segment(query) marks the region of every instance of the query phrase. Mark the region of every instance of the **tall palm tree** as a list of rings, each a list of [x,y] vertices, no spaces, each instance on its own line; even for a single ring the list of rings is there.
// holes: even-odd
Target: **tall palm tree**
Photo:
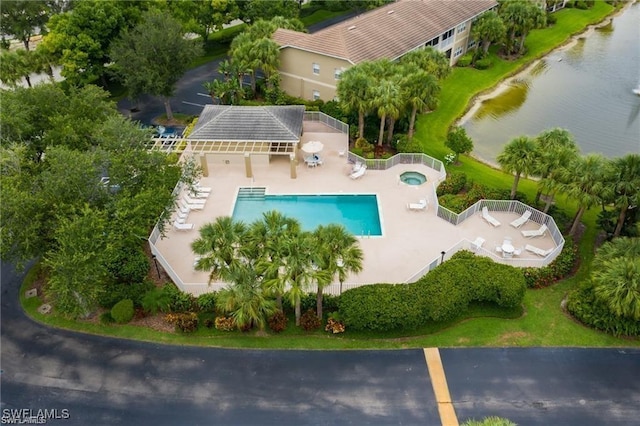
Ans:
[[[451,71],[451,67],[449,65],[449,59],[441,52],[436,50],[431,47],[425,47],[427,48],[413,50],[405,55],[400,59],[400,64],[412,63],[416,65],[421,69],[434,77],[440,81],[447,77]]]
[[[199,231],[200,237],[193,241],[191,245],[192,250],[199,258],[195,265],[196,271],[209,271],[209,284],[216,279],[231,281],[231,269],[241,263],[245,263],[251,259],[247,250],[246,242],[248,238],[246,225],[242,222],[235,221],[230,217],[217,217],[214,222],[204,225]]]
[[[318,282],[317,291],[317,315],[320,320],[323,315],[322,308],[323,290],[326,285],[328,285],[337,274],[340,284],[340,294],[342,291],[342,284],[350,273],[357,273],[362,272],[363,252],[359,245],[358,240],[341,225],[335,224],[331,224],[324,226],[320,226],[313,232],[319,246],[317,264],[321,270],[326,271],[326,277],[328,278],[325,283]]]
[[[259,259],[256,264],[256,270],[264,277],[267,288],[275,294],[277,307],[282,311],[282,297],[285,291],[285,281],[278,278],[285,266],[287,252],[285,251],[287,239],[292,235],[298,234],[301,228],[299,223],[296,219],[287,217],[277,211],[268,211],[263,214],[262,220],[256,221],[250,226],[249,233],[249,237],[253,245],[258,251],[256,254]]]
[[[233,284],[219,292],[217,298],[217,303],[225,312],[230,314],[234,321],[237,327],[243,330],[248,330],[254,326],[258,326],[260,330],[264,329],[268,318],[276,312],[276,306],[274,301],[268,298],[268,295],[263,286],[260,278],[256,273],[255,269],[251,265],[243,264],[235,264],[228,271],[228,278]]]
[[[631,208],[640,206],[640,154],[628,154],[622,157],[614,159],[610,164],[608,175],[609,184],[606,186],[611,190],[612,200],[615,205],[619,210],[619,214],[615,230],[613,236],[616,237],[620,236],[626,217],[627,211]]]
[[[422,112],[426,109],[432,109],[437,103],[436,95],[440,92],[440,87],[435,76],[431,75],[415,66],[406,65],[402,85],[405,99],[411,109],[408,134],[408,138],[412,139],[414,134],[416,117],[418,112]]]
[[[549,178],[553,179],[552,175],[557,172],[566,165],[571,163],[579,154],[579,150],[575,141],[572,135],[568,130],[560,128],[555,128],[541,132],[536,138],[538,153],[534,174],[540,177],[539,186],[534,203],[538,203],[543,191],[542,186],[545,179]]]
[[[567,169],[563,170],[563,180],[568,183],[563,185],[564,192],[571,198],[575,199],[578,203],[579,207],[568,235],[575,236],[583,214],[589,208],[600,201],[604,186],[605,168],[607,161],[601,154],[590,154],[584,157],[580,157],[571,165]]]
[[[378,141],[378,145],[383,146],[384,138],[385,125],[387,117],[395,119],[399,117],[403,100],[401,94],[400,88],[397,79],[385,79],[380,82],[373,92],[373,98],[371,102],[375,108],[380,118],[380,124]]]
[[[594,285],[594,291],[597,297],[604,302],[614,314],[636,320],[640,320],[640,261],[640,238],[618,238],[610,242],[605,243],[598,251],[594,259],[592,278]]]
[[[515,175],[513,184],[511,189],[510,198],[514,200],[516,194],[519,181],[522,174],[526,177],[534,171],[534,167],[536,160],[536,145],[534,140],[527,136],[519,136],[509,142],[498,156],[497,160],[503,170],[504,171]]]
[[[371,76],[367,75],[366,68],[361,64],[352,67],[343,72],[337,86],[337,93],[340,103],[346,112],[356,112],[358,115],[358,137],[364,137],[365,115],[369,109],[369,93],[371,89]]]

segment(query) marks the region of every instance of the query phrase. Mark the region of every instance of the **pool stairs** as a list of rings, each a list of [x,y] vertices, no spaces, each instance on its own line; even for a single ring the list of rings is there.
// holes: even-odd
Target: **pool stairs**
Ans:
[[[237,200],[241,200],[264,201],[265,197],[266,187],[241,187],[238,192]]]

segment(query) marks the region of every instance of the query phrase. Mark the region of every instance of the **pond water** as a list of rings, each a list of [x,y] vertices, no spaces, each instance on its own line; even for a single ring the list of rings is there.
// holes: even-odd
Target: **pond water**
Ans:
[[[583,154],[599,152],[610,158],[640,152],[640,97],[632,91],[640,86],[640,4],[636,3],[612,19],[611,23],[579,39],[575,45],[554,52],[512,80],[506,89],[493,98],[484,101],[477,110],[463,125],[474,142],[474,156],[493,164],[505,144],[515,137],[522,135],[534,136],[544,130],[555,127],[567,128],[573,135]]]

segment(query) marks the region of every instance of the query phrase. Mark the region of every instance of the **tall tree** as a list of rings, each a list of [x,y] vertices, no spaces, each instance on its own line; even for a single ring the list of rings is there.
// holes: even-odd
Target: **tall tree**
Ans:
[[[200,55],[202,51],[201,47],[193,42],[184,38],[183,30],[179,22],[165,13],[154,11],[149,11],[144,14],[141,22],[131,30],[125,30],[119,38],[113,42],[110,56],[114,63],[113,67],[132,97],[136,97],[143,93],[159,96],[163,99],[168,120],[173,120],[173,115],[170,100],[174,93],[176,83],[184,73],[193,58]]]
[[[377,112],[380,119],[380,123],[378,141],[378,146],[382,146],[384,142],[384,138],[385,124],[388,117],[390,118],[397,119],[400,115],[403,100],[397,79],[386,79],[381,81],[373,91],[373,99],[371,100],[371,104]]]
[[[583,215],[586,210],[599,202],[601,198],[604,186],[605,168],[607,164],[607,160],[602,156],[598,154],[590,154],[584,157],[580,157],[572,164],[568,168],[563,170],[565,184],[563,185],[563,189],[566,194],[578,202],[579,207],[572,224],[569,235],[573,236],[577,233],[580,222]]]
[[[495,11],[487,11],[480,16],[472,25],[471,32],[472,37],[476,42],[475,49],[482,47],[483,56],[487,54],[492,43],[497,43],[504,39],[506,32],[506,28],[502,20]]]
[[[622,157],[614,159],[610,164],[607,175],[607,187],[611,192],[611,198],[614,204],[619,210],[618,220],[614,232],[613,236],[616,237],[620,236],[628,210],[640,206],[640,154],[628,154]]]
[[[362,270],[363,252],[359,245],[358,240],[341,225],[334,224],[330,224],[325,226],[319,226],[314,232],[315,237],[319,244],[319,255],[317,259],[319,268],[326,272],[325,280],[318,281],[317,286],[316,308],[318,318],[322,320],[323,314],[323,289],[337,274],[340,284],[340,294],[342,291],[342,284],[350,273],[357,273]]]
[[[542,131],[536,138],[538,153],[534,173],[540,178],[539,186],[534,203],[538,203],[542,194],[543,185],[549,186],[546,180],[554,181],[554,175],[558,174],[559,170],[576,159],[579,154],[579,150],[572,135],[568,130],[560,128],[556,128]],[[552,201],[553,197],[551,194],[547,194]]]
[[[299,6],[297,0],[243,0],[240,4],[240,19],[249,25],[260,19],[268,20],[274,17],[279,16],[286,18],[298,18],[299,14]]]
[[[167,2],[168,7],[174,17],[182,23],[185,30],[189,32],[193,32],[199,35],[203,44],[207,44],[210,34],[214,31],[219,31],[223,29],[223,25],[228,24],[239,16],[239,10],[238,3],[234,0],[172,0]]]
[[[51,13],[48,1],[40,0],[13,0],[11,1],[3,1],[0,10],[0,32],[4,35],[10,35],[21,41],[27,51],[29,50],[31,37],[38,32],[43,33],[46,31],[46,25]]]
[[[436,50],[431,47],[427,47],[422,49],[417,49],[409,52],[400,59],[400,63],[413,63],[426,72],[440,80],[442,80],[450,74],[451,68],[449,65],[449,59],[441,52]]]
[[[473,142],[469,136],[468,136],[464,127],[456,127],[448,133],[445,145],[449,148],[456,154],[455,161],[458,161],[459,154],[472,152],[473,148]]]
[[[365,116],[369,109],[371,85],[371,76],[368,75],[364,63],[353,66],[343,72],[337,86],[337,94],[341,105],[346,112],[355,112],[358,116],[358,138],[364,138]]]
[[[412,140],[415,130],[415,122],[418,112],[422,112],[426,109],[435,109],[438,102],[437,95],[440,91],[440,86],[436,77],[419,68],[416,64],[408,63],[401,66],[403,76],[401,85],[403,93],[403,96],[411,109],[409,123],[408,138]]]
[[[544,9],[539,7],[537,2],[526,0],[504,0],[499,9],[499,14],[505,24],[509,39],[508,54],[522,54],[524,51],[524,44],[526,37],[531,30],[535,28],[542,28],[546,23],[546,15]]]
[[[640,238],[617,238],[610,242],[605,243],[598,251],[594,259],[591,278],[594,284],[594,291],[598,299],[602,300],[615,315],[629,318],[636,321],[640,320],[640,260]]]
[[[536,145],[534,139],[526,136],[520,136],[510,141],[504,148],[502,152],[498,155],[497,160],[503,171],[514,175],[514,182],[511,189],[510,198],[515,199],[519,181],[522,174],[526,177],[532,173],[534,169],[536,158]]]

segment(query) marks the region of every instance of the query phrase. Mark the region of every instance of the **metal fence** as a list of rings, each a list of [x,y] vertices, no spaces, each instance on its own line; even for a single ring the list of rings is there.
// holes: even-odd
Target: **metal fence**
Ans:
[[[345,134],[349,134],[349,125],[341,121],[322,112],[316,111],[305,111],[303,121],[314,121],[323,123],[330,127],[339,131]]]
[[[349,151],[348,156],[348,160],[351,162],[358,162],[366,164],[368,170],[386,170],[400,164],[421,164],[431,168],[439,172],[438,183],[446,178],[446,171],[444,165],[441,161],[422,153],[403,153],[397,154],[387,159],[366,159]]]

